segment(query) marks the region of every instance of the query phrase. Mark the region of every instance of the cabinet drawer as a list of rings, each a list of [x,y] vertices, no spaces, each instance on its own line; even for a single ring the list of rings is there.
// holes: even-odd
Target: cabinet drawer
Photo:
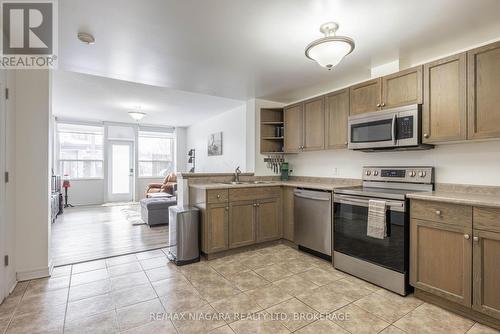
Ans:
[[[210,203],[220,203],[227,202],[228,200],[228,190],[226,189],[221,189],[219,190],[207,190],[207,202]]]
[[[255,200],[260,199],[280,197],[281,193],[281,187],[249,187],[246,188],[229,189],[229,197],[230,201]]]
[[[474,207],[473,212],[474,228],[476,229],[483,230],[500,233],[500,209],[490,208]]]
[[[412,218],[455,225],[464,226],[472,226],[472,207],[468,206],[446,203],[430,201],[412,200],[411,203],[411,214]]]

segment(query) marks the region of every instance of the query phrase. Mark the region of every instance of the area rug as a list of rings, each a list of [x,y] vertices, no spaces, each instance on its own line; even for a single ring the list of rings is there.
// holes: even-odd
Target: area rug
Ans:
[[[140,205],[137,203],[132,203],[121,209],[121,210],[128,222],[129,222],[134,226],[142,225],[146,225],[146,223],[142,220],[140,212]]]

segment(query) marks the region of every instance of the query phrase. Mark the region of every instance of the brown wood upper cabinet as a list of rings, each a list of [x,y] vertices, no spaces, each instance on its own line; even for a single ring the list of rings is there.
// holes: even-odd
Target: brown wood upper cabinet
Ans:
[[[284,130],[285,134],[284,143],[284,149],[286,153],[297,153],[301,150],[303,143],[303,103],[293,105],[284,108]]]
[[[390,108],[412,104],[422,104],[422,66],[418,66],[382,77],[382,93],[381,108],[383,109]]]
[[[325,100],[324,95],[304,102],[304,129],[303,127],[304,135],[304,141],[302,149],[306,151],[315,150],[320,150],[324,148],[324,138],[325,110]]]
[[[370,80],[350,87],[350,115],[362,114],[363,113],[376,111],[380,108],[381,94],[381,78]]]
[[[466,68],[467,64],[466,53],[462,53],[432,62],[424,65],[424,101],[422,114],[423,122],[423,143],[430,143],[463,140],[466,139],[467,130],[466,125],[466,115],[467,111],[466,100]]]
[[[379,78],[370,80],[350,87],[350,114],[353,115],[412,104],[422,104],[422,65]]]
[[[286,153],[296,153],[304,151],[320,150],[324,148],[324,119],[325,107],[324,96],[312,99],[284,108],[284,117],[285,137],[284,144]]]
[[[468,122],[468,139],[474,139],[500,137],[500,41],[489,45],[468,51]]]
[[[329,94],[325,97],[325,102],[326,106],[325,111],[325,148],[330,149],[343,148],[347,147],[348,142],[347,133],[349,110],[349,89],[345,89]]]

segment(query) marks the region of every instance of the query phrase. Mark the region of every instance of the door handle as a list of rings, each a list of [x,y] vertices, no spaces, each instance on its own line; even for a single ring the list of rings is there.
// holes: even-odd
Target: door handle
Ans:
[[[391,132],[392,130],[393,143],[395,146],[397,138],[395,137],[397,136],[396,131],[396,124],[397,116],[395,115],[393,115],[392,126]]]
[[[328,198],[312,197],[302,195],[295,193],[294,196],[297,197],[307,199],[322,201],[330,201],[330,199]]]

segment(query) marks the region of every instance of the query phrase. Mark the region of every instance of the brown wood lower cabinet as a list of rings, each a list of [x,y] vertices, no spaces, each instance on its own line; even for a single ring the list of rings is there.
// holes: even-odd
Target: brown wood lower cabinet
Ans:
[[[228,242],[228,220],[229,215],[227,203],[220,204],[209,204],[206,209],[206,232],[201,232],[205,234],[205,247],[204,251],[207,253],[212,253],[227,250],[229,245]]]
[[[229,234],[229,248],[234,248],[254,244],[255,242],[255,208],[256,206],[254,201],[238,201],[230,203]]]
[[[410,279],[413,286],[447,299],[466,306],[471,306],[471,282],[472,260],[472,232],[471,228],[458,225],[446,224],[420,220],[412,218],[411,225],[411,262]]]
[[[484,320],[500,329],[500,209],[492,208],[473,207],[462,205],[416,200],[412,200],[411,205],[410,252],[410,284],[418,289],[438,297],[436,301],[443,304],[442,300],[452,301],[460,306],[457,310],[463,312],[476,320]],[[433,212],[441,217],[441,222],[431,216],[428,212]],[[472,208],[472,215],[467,214]]]
[[[282,194],[283,202],[283,213],[282,217],[283,233],[283,238],[293,242],[294,240],[294,192],[295,188],[291,187],[283,187],[283,196]]]
[[[272,199],[261,200],[257,202],[256,212],[257,234],[257,241],[262,242],[274,240],[281,238],[282,233],[281,214],[281,203],[279,198],[270,198]]]
[[[201,251],[206,254],[212,254],[235,248],[252,245],[258,243],[281,239],[283,234],[282,217],[283,206],[281,201],[282,191],[281,187],[272,186],[270,187],[248,187],[224,189],[207,189],[190,187],[190,204],[197,207],[201,210]]]
[[[473,273],[473,280],[474,290],[473,297],[473,308],[478,311],[493,317],[500,319],[500,233],[487,232],[487,231],[474,230],[473,257],[474,268]],[[500,226],[500,219],[498,223]]]

